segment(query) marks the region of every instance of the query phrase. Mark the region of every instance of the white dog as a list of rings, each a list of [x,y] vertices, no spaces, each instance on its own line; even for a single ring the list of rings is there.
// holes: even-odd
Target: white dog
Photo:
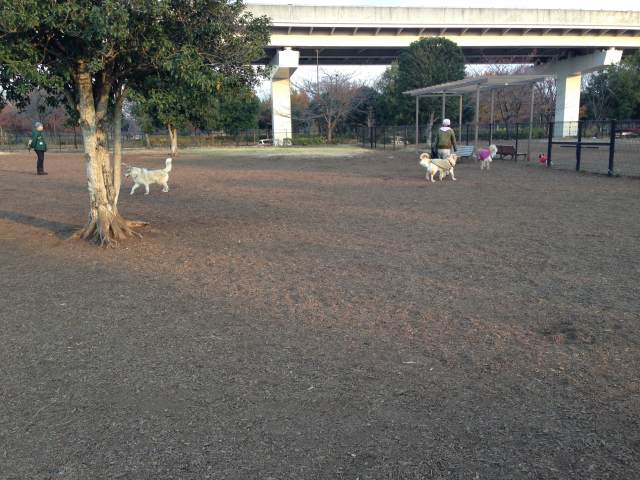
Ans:
[[[456,154],[450,154],[447,159],[432,159],[428,153],[424,153],[420,155],[420,160],[419,165],[427,170],[426,179],[430,179],[431,182],[434,182],[434,177],[437,172],[439,175],[439,180],[442,181],[447,175],[451,175],[452,180],[456,180],[454,173],[454,169],[458,158]]]
[[[492,144],[487,148],[480,149],[477,154],[477,158],[480,163],[481,170],[488,169],[489,171],[492,160],[497,154],[497,146]]]
[[[156,183],[163,186],[162,192],[168,192],[169,190],[168,183],[169,173],[172,169],[172,158],[167,158],[165,162],[165,169],[149,170],[144,168],[128,166],[124,177],[131,177],[134,183],[129,195],[133,195],[135,191],[139,186],[144,185],[145,189],[145,194],[149,195],[149,185]]]

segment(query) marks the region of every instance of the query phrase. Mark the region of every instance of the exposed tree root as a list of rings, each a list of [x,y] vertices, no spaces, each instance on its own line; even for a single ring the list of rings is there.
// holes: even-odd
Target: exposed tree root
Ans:
[[[98,215],[97,218],[92,216],[86,225],[70,238],[90,241],[104,247],[113,247],[118,245],[122,241],[128,238],[135,237],[141,238],[142,234],[134,229],[148,226],[147,222],[140,221],[126,220],[118,214],[113,215]]]
[[[127,220],[127,225],[131,228],[140,228],[148,226],[149,224],[148,222],[132,220]]]

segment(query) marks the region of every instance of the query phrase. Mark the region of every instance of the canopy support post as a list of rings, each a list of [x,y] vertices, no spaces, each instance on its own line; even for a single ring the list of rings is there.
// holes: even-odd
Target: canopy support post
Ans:
[[[476,84],[476,93],[475,124],[474,145],[477,150],[478,147],[479,125],[479,118],[480,96],[480,84]]]
[[[459,97],[459,115],[458,122],[459,128],[458,141],[461,142],[462,140],[462,124],[463,104],[463,97],[461,94]]]
[[[531,150],[532,132],[533,126],[534,110],[535,88],[535,83],[532,83],[531,86],[530,112],[529,125],[529,131],[527,151],[527,161],[529,161],[531,157]]]
[[[495,90],[491,88],[491,94],[490,115],[490,136],[489,143],[493,145],[494,118],[494,112],[495,94]]]
[[[420,150],[419,143],[419,100],[420,96],[416,95],[415,116],[415,128],[416,148],[416,152],[419,153],[419,148]]]

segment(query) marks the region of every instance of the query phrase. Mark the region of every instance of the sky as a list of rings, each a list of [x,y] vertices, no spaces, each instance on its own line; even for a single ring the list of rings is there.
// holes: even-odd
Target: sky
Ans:
[[[640,0],[565,0],[561,3],[556,0],[537,0],[531,3],[511,0],[375,0],[354,0],[350,1],[338,0],[244,0],[249,4],[337,5],[342,6],[390,6],[439,7],[443,6],[456,7],[511,8],[563,9],[640,11]],[[353,73],[356,78],[371,84],[382,74],[386,67],[379,66],[356,67],[352,66],[336,67],[326,67],[322,70],[327,73],[339,72]],[[299,83],[306,79],[315,79],[316,71],[315,66],[301,66],[294,74],[291,79],[293,84]],[[258,89],[258,95],[263,98],[270,95],[270,82],[265,82]]]

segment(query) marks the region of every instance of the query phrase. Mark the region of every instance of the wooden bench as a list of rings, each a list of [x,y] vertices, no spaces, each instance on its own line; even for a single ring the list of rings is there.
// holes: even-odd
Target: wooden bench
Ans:
[[[455,151],[456,154],[461,158],[471,157],[473,155],[474,151],[474,146],[470,145],[457,145],[457,149]]]
[[[514,146],[508,145],[497,145],[497,155],[499,155],[500,159],[504,159],[505,156],[510,156],[512,160],[517,160],[518,157],[521,156],[526,158],[527,154],[525,153],[518,153]]]

